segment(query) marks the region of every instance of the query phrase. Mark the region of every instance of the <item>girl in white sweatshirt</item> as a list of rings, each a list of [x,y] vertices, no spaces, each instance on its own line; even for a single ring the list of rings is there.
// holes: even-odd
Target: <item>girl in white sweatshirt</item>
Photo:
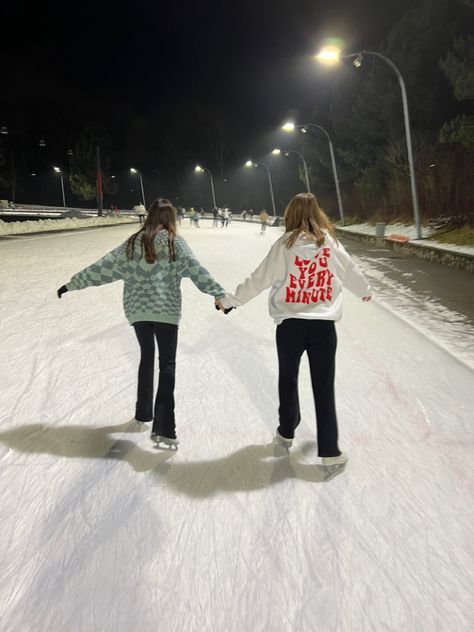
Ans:
[[[318,453],[325,465],[339,465],[347,462],[347,456],[338,448],[338,432],[334,393],[335,357],[337,339],[334,322],[340,320],[342,313],[342,286],[346,287],[364,301],[370,300],[370,287],[363,275],[344,248],[336,239],[335,230],[311,193],[300,193],[292,199],[285,211],[286,232],[274,244],[265,258],[249,278],[239,285],[233,295],[228,294],[219,302],[219,306],[226,309],[242,306],[270,286],[269,311],[277,326],[276,337],[279,365],[279,424],[276,438],[286,446],[291,447],[295,430],[300,421],[298,390],[298,376],[300,360],[304,352],[308,354],[317,418]]]

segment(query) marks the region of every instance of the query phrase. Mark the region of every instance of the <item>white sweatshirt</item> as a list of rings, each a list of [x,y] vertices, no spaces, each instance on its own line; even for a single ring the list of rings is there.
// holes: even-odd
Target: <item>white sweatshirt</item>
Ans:
[[[228,294],[221,301],[225,308],[242,306],[267,288],[271,287],[269,298],[269,312],[277,325],[287,318],[310,319],[320,319],[338,321],[342,316],[342,287],[344,286],[359,297],[370,296],[371,288],[363,274],[340,243],[327,234],[324,244],[319,248],[314,240],[301,236],[289,250],[285,244],[290,234],[286,233],[276,241],[265,258],[251,276],[238,286],[233,295]]]

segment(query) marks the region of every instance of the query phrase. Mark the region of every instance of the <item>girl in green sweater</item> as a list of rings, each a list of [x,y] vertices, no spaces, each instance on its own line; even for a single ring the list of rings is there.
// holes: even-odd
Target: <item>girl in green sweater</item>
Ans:
[[[225,291],[200,264],[183,238],[176,234],[176,210],[168,199],[157,199],[151,205],[144,225],[125,242],[99,260],[73,276],[71,280],[57,291],[59,299],[66,292],[110,283],[119,280],[124,280],[123,304],[126,317],[134,328],[141,351],[141,357],[138,374],[138,387],[135,418],[138,423],[153,422],[151,438],[158,444],[162,442],[170,446],[177,446],[174,407],[175,365],[179,321],[181,316],[181,294],[180,285],[182,277],[189,277],[200,290],[214,297],[216,301],[224,297]],[[155,345],[155,337],[158,345],[159,363],[159,382],[155,402],[153,407],[153,388]]]

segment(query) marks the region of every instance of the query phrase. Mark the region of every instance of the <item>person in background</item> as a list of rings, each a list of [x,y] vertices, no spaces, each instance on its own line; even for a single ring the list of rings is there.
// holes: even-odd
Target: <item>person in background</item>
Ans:
[[[216,301],[225,296],[225,291],[198,261],[183,238],[176,234],[176,210],[168,199],[156,199],[151,206],[144,225],[125,242],[96,262],[74,275],[71,280],[57,291],[58,298],[68,291],[103,285],[120,280],[124,281],[123,300],[125,315],[134,329],[142,353],[138,373],[138,383],[135,420],[140,424],[153,422],[151,437],[157,444],[161,442],[169,446],[177,446],[174,391],[178,327],[181,315],[181,280],[186,277],[190,278],[199,290],[214,297]],[[154,380],[155,338],[158,346],[159,364],[158,390],[153,404]]]
[[[222,217],[222,227],[227,227],[229,223],[229,213],[230,213],[228,208],[224,208],[223,210]]]
[[[262,211],[259,216],[259,218],[261,225],[261,235],[265,234],[268,221],[270,217],[266,211],[267,210],[262,210]]]
[[[279,425],[276,431],[276,440],[288,448],[292,445],[296,429],[301,420],[298,391],[298,376],[301,357],[306,352],[308,356],[316,411],[318,451],[324,465],[340,467],[345,464],[348,456],[340,451],[338,444],[338,427],[335,404],[334,385],[337,338],[335,324],[342,316],[342,288],[346,287],[365,302],[371,300],[371,289],[363,274],[341,244],[337,241],[334,228],[312,193],[301,193],[294,197],[285,210],[285,232],[273,245],[266,257],[252,274],[230,294],[217,304],[222,310],[242,306],[266,289],[270,287],[269,310],[276,324],[276,340],[279,369],[278,389],[279,395]]]
[[[145,222],[146,209],[142,202],[133,208],[134,214],[135,212],[138,216],[139,220],[141,224]]]
[[[247,217],[247,211],[245,210],[243,210],[242,215],[243,220],[246,221]]]
[[[190,227],[191,225],[192,227],[194,220],[195,211],[194,207],[190,207],[189,210]]]
[[[199,224],[201,217],[201,212],[197,210],[194,215],[194,225],[196,228],[200,228],[200,224]]]
[[[216,207],[214,207],[213,212],[213,221],[212,228],[216,228],[218,227],[219,217],[219,209]]]

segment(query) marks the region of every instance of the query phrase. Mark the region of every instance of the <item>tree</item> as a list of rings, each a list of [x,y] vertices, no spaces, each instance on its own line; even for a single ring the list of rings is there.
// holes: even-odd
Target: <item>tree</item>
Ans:
[[[75,145],[74,155],[71,158],[70,164],[71,168],[70,177],[71,187],[73,192],[84,200],[93,200],[96,196],[97,160],[96,156],[97,146],[101,148],[101,163],[103,178],[103,187],[105,192],[111,194],[115,193],[115,186],[112,179],[109,177],[110,171],[110,153],[111,143],[105,131],[87,125]]]
[[[461,103],[474,101],[474,36],[454,38],[453,48],[440,63],[441,68],[452,86],[455,98]],[[458,143],[470,150],[474,150],[474,116],[462,113],[444,124],[440,132],[440,142],[449,144]]]

